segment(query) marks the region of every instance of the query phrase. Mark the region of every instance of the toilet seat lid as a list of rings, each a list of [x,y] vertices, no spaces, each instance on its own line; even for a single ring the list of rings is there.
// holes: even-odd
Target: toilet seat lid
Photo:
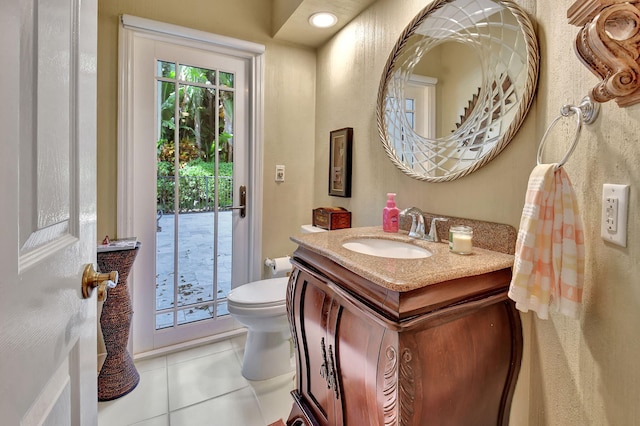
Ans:
[[[286,291],[289,277],[279,277],[247,283],[235,288],[229,292],[227,297],[228,301],[236,305],[265,306],[275,305],[284,303],[286,296]]]

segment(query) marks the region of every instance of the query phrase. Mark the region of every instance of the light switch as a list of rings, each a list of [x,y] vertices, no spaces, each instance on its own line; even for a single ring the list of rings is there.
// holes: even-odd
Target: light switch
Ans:
[[[627,225],[629,185],[607,184],[603,184],[602,201],[601,238],[606,241],[626,248],[627,234]]]
[[[283,165],[276,165],[275,180],[277,182],[284,182],[285,180],[285,166]]]

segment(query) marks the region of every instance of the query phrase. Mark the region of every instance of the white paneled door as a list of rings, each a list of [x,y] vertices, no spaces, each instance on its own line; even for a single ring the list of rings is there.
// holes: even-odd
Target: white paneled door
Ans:
[[[83,300],[81,289],[81,279],[84,266],[95,261],[96,221],[96,45],[97,5],[95,0],[7,0],[2,2],[0,17],[0,51],[2,58],[0,125],[2,132],[0,148],[0,373],[0,423],[8,425],[97,425],[96,352],[96,296]]]

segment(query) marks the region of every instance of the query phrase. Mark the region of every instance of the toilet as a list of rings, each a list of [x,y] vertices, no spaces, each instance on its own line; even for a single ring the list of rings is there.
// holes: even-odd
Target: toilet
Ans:
[[[244,284],[230,291],[227,297],[227,304],[229,312],[236,320],[248,329],[242,366],[242,375],[249,380],[263,380],[287,373],[293,369],[290,353],[290,332],[285,303],[288,277],[278,277]]]
[[[279,277],[251,282],[232,289],[227,296],[228,311],[237,321],[248,329],[242,366],[242,374],[246,379],[255,381],[269,379],[293,371],[294,367],[291,357],[290,329],[286,309],[286,294],[289,277]],[[302,233],[325,231],[309,225],[305,225],[300,228]]]

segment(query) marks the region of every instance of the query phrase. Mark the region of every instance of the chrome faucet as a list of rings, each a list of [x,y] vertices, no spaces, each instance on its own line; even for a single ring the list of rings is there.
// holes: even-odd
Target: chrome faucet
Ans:
[[[425,240],[433,242],[438,242],[438,238],[437,231],[436,222],[441,221],[448,221],[448,219],[439,217],[435,217],[431,219],[430,229],[429,234],[424,237]]]
[[[425,239],[424,217],[422,211],[416,207],[410,207],[401,211],[400,214],[401,216],[405,216],[409,215],[412,219],[412,224],[408,236],[412,238]]]
[[[412,238],[422,239],[426,241],[434,242],[438,242],[436,222],[441,221],[448,221],[448,219],[440,217],[435,217],[431,219],[430,228],[428,235],[425,231],[424,214],[418,207],[410,207],[400,211],[400,216],[410,216],[412,219],[412,224],[408,236]]]

